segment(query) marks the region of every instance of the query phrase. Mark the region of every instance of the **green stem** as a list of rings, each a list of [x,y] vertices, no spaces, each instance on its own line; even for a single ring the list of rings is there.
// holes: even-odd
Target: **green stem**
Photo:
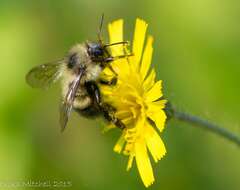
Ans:
[[[208,121],[199,117],[186,113],[174,110],[172,110],[172,114],[173,118],[175,118],[181,121],[192,124],[201,128],[206,129],[227,139],[240,146],[240,136],[235,135],[235,134],[228,130],[215,124]]]

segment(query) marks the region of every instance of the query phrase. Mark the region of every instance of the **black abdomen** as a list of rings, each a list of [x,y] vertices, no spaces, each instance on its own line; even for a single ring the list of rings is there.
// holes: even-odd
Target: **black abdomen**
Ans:
[[[88,118],[95,118],[102,115],[101,110],[100,112],[99,108],[95,107],[91,105],[92,106],[90,106],[86,108],[81,110],[80,109],[76,109],[74,110],[80,114],[80,115],[85,117]]]

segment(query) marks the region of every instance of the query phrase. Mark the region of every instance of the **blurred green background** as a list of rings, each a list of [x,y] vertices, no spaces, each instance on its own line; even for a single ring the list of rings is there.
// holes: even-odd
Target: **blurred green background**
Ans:
[[[176,106],[181,110],[190,112],[216,122],[240,135],[240,113],[239,106],[240,86],[240,2],[236,0],[163,0],[133,1],[125,0],[117,1],[103,0],[99,1],[79,0],[0,0],[0,90],[1,94],[0,105],[0,184],[31,180],[36,181],[70,181],[72,186],[67,189],[105,190],[109,189],[122,190],[127,189],[136,190],[145,189],[139,177],[135,166],[129,173],[125,171],[127,158],[113,152],[112,149],[119,135],[119,131],[112,131],[103,136],[101,122],[84,119],[73,113],[66,131],[61,135],[58,122],[58,112],[60,97],[60,89],[58,85],[47,91],[35,90],[27,86],[25,82],[25,75],[30,68],[36,65],[61,58],[71,46],[78,42],[95,39],[101,14],[105,13],[104,37],[107,39],[106,23],[118,18],[124,18],[127,39],[131,39],[136,17],[141,17],[149,23],[148,33],[153,34],[155,39],[153,63],[157,69],[158,78],[163,80],[165,96]],[[240,152],[237,146],[221,138],[197,128],[172,120],[168,124],[162,136],[166,145],[168,153],[158,164],[153,164],[156,181],[149,189],[157,190],[168,189],[200,190],[204,189],[219,190],[238,190],[240,186]],[[19,187],[17,189],[43,189]],[[0,189],[16,189],[9,187],[0,187]]]

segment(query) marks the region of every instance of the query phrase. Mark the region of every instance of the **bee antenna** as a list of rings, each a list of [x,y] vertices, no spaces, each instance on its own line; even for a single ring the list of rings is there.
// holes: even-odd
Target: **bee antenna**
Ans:
[[[127,41],[123,41],[121,42],[117,42],[110,44],[108,44],[104,45],[104,48],[111,46],[119,45],[123,44],[121,45],[127,45],[130,43]]]
[[[98,39],[101,44],[102,44],[101,34],[103,25],[104,17],[104,13],[102,13],[101,19],[98,32]]]

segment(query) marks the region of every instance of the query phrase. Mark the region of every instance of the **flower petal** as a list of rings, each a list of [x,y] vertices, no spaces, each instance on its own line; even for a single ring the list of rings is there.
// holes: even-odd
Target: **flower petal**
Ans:
[[[134,157],[134,153],[131,153],[129,156],[127,167],[127,171],[129,171],[131,168],[133,163]]]
[[[110,42],[109,43],[123,42],[123,20],[121,19],[108,24]],[[111,65],[116,74],[117,72],[119,77],[120,78],[121,78],[125,76],[129,73],[129,66],[127,60],[128,59],[123,58],[121,59],[117,59],[111,63]],[[119,44],[119,45],[110,46],[111,54],[113,57],[117,56],[121,56],[127,54],[125,51],[126,48],[125,47],[123,44]],[[109,74],[109,68],[105,68],[104,70],[104,73],[106,73],[105,69],[106,71],[107,69]]]
[[[158,112],[162,110],[165,106],[167,102],[167,100],[160,100],[158,101],[150,102],[147,104],[148,108],[148,111],[153,112]]]
[[[157,81],[151,89],[144,95],[145,97],[146,102],[152,102],[162,97],[163,93],[162,95],[162,81],[160,80],[161,81]]]
[[[123,41],[123,19],[118,19],[120,20],[117,20],[109,24],[108,27],[109,32],[110,44],[112,43],[121,42]],[[111,51],[111,55],[114,56],[122,55],[123,53],[123,45],[117,45],[113,46],[110,46]]]
[[[107,125],[103,128],[102,133],[105,133],[112,129],[116,128],[116,126],[115,125],[111,123],[112,124]]]
[[[142,79],[143,80],[144,80],[147,74],[151,64],[153,49],[152,45],[153,41],[153,37],[151,36],[149,36],[147,40],[147,42],[144,52],[142,61],[141,65],[140,72]]]
[[[166,119],[167,117],[164,111],[162,110],[160,110],[156,112],[152,112],[148,111],[147,114],[147,116],[155,123],[160,132],[162,132],[164,128]]]
[[[149,150],[152,155],[155,162],[157,162],[166,154],[166,150],[165,146],[163,142],[156,131],[153,128],[150,124],[147,124],[146,127],[146,132],[145,139],[147,143],[147,146]]]
[[[133,64],[134,68],[138,69],[139,67],[140,62],[142,54],[142,51],[145,39],[145,35],[147,28],[147,23],[144,21],[138,18],[137,17],[135,28],[133,43],[133,48],[132,52],[134,56],[131,57],[133,61],[130,63]]]
[[[145,139],[138,139],[135,143],[135,153],[136,161],[139,173],[141,178],[143,182],[146,187],[150,186],[154,181],[154,179],[152,167],[148,156],[146,144],[144,140]]]
[[[114,151],[118,153],[122,153],[120,152],[122,151],[125,141],[124,137],[125,135],[124,131],[118,140],[114,147]]]
[[[154,69],[152,69],[150,73],[144,81],[143,83],[143,87],[144,91],[148,91],[151,87],[152,89],[153,84],[154,86],[156,74]]]

